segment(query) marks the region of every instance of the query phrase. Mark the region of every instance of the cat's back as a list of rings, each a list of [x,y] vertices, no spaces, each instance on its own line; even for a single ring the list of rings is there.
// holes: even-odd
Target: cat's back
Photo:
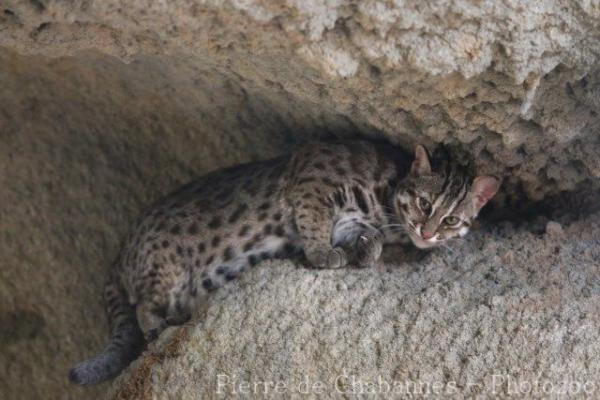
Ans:
[[[367,187],[378,187],[389,183],[393,180],[400,178],[408,172],[410,163],[410,156],[401,149],[388,143],[359,140],[334,140],[336,141],[310,143],[297,151],[293,154],[290,167],[291,175],[295,178],[296,182],[300,180],[318,179],[325,184],[338,185],[357,184]]]
[[[151,252],[156,252],[162,248],[169,249],[176,243],[194,242],[200,236],[206,236],[209,232],[234,231],[245,220],[254,218],[257,210],[271,208],[279,202],[290,158],[280,157],[274,159],[249,163],[210,172],[183,186],[155,202],[138,220],[124,242],[122,257],[140,257]],[[138,260],[127,264],[136,264]]]
[[[177,189],[154,204],[151,209],[163,209],[171,211],[194,208],[209,212],[215,210],[223,209],[235,201],[246,201],[267,193],[276,194],[279,187],[283,182],[288,162],[287,157],[280,157],[272,159],[248,163],[213,171]]]

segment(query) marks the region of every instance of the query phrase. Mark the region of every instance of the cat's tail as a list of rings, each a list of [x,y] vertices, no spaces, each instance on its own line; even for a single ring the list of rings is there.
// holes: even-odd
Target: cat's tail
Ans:
[[[116,273],[112,273],[105,287],[105,298],[107,313],[110,325],[110,341],[103,351],[95,357],[77,364],[69,373],[70,382],[80,385],[90,385],[97,384],[115,377],[135,359],[139,356],[145,346],[145,341],[137,320],[134,307],[129,303],[127,295]]]

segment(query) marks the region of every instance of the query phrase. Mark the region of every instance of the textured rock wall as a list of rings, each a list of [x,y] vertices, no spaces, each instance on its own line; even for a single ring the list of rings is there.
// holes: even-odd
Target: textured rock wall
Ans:
[[[23,53],[55,56],[75,54],[79,50],[93,48],[126,60],[134,60],[137,54],[169,54],[174,63],[182,54],[193,55],[197,64],[215,63],[266,92],[274,92],[316,103],[342,114],[359,127],[371,126],[402,145],[418,141],[429,143],[455,143],[474,155],[482,168],[507,178],[507,186],[523,184],[523,189],[532,199],[574,187],[600,175],[597,134],[599,118],[592,106],[598,95],[585,90],[598,84],[597,63],[600,50],[600,9],[596,3],[562,0],[538,2],[535,7],[526,2],[422,1],[293,1],[275,2],[264,0],[234,1],[78,1],[72,2],[3,0],[2,29],[0,45],[13,48]]]
[[[271,156],[301,139],[326,135],[384,137],[400,145],[447,143],[466,155],[475,156],[481,170],[503,176],[505,192],[537,200],[582,187],[597,188],[600,175],[599,140],[600,72],[600,7],[597,3],[565,0],[526,2],[286,0],[91,1],[0,0],[0,171],[0,392],[10,398],[95,398],[109,387],[81,390],[67,385],[67,367],[101,348],[105,338],[104,314],[99,302],[104,271],[115,254],[121,237],[139,210],[160,195],[200,173],[237,162]],[[449,339],[470,324],[510,332],[512,311],[530,304],[535,331],[555,341],[552,325],[534,325],[543,320],[569,327],[564,350],[554,352],[566,362],[548,370],[549,377],[583,371],[586,378],[599,375],[584,359],[598,354],[588,330],[599,326],[577,310],[551,314],[553,284],[543,271],[566,285],[566,298],[583,309],[592,308],[597,295],[597,252],[576,256],[577,229],[598,234],[597,228],[582,223],[568,231],[564,252],[549,271],[545,257],[551,257],[557,242],[524,232],[514,232],[526,245],[510,239],[511,227],[497,239],[494,232],[473,239],[459,255],[484,247],[487,260],[465,261],[482,274],[496,271],[495,253],[482,243],[491,242],[519,259],[514,273],[507,268],[492,290],[487,280],[453,275],[445,266],[460,264],[454,254],[436,253],[424,263],[395,268],[388,284],[365,271],[349,273],[348,281],[365,280],[364,286],[350,286],[366,297],[392,299],[394,291],[412,307],[403,317],[437,318],[448,336],[430,333],[428,325],[394,325],[391,305],[382,304],[393,326],[412,327],[406,338]],[[245,315],[236,301],[254,302],[264,290],[307,298],[303,282],[315,280],[316,298],[325,299],[338,275],[273,266],[248,278],[240,295],[212,308],[212,324],[199,325],[184,342],[202,353],[204,336],[213,330],[222,332],[215,343],[225,340],[230,323],[214,316],[217,311],[232,316],[232,325]],[[343,349],[358,340],[349,321],[334,333],[349,336],[333,348],[339,352],[301,360],[316,373],[335,373],[339,359],[352,365],[365,360],[373,373],[396,361],[436,377],[441,373],[434,365],[444,352],[441,347],[410,356],[410,345],[398,353],[401,335],[382,333],[385,346],[398,358],[373,358],[366,347],[356,360]],[[299,370],[282,358],[271,358],[266,345],[252,353],[225,345],[222,355],[212,348],[210,366],[232,371],[226,352],[231,351],[231,360],[252,356],[239,371],[248,374],[254,359],[263,370],[255,378],[284,367]],[[481,364],[486,368],[472,379],[486,378],[490,366],[507,369],[515,363],[505,352],[496,363],[480,361],[457,373],[457,361],[445,360],[451,378],[464,382]],[[494,289],[507,295],[489,317],[473,312]],[[466,284],[465,298],[439,296],[437,284],[446,273],[454,291]],[[504,333],[460,347],[462,356],[507,339]],[[283,308],[273,296],[262,305],[266,317],[285,312],[301,300],[290,299]],[[115,393],[129,393],[139,381],[149,393],[159,393],[139,371]],[[317,303],[302,304],[309,328],[325,318]],[[414,301],[402,281],[409,273],[419,289],[434,285]],[[523,359],[545,366],[548,359],[541,351],[525,347]],[[163,353],[147,358],[148,371],[156,371],[160,383],[168,381],[166,370],[153,361]],[[577,348],[578,355],[566,356],[581,329],[587,349]],[[281,339],[296,346],[306,333],[289,331]],[[171,395],[196,376],[183,373]],[[365,310],[357,321],[376,333]],[[438,296],[456,307],[445,310],[433,297]],[[197,383],[212,385],[210,375],[203,376]],[[290,287],[283,274],[299,281]],[[567,272],[575,266],[578,270],[577,280]],[[405,377],[408,367],[391,376]],[[341,307],[340,313],[350,318],[351,312]],[[346,296],[336,288],[334,298]]]

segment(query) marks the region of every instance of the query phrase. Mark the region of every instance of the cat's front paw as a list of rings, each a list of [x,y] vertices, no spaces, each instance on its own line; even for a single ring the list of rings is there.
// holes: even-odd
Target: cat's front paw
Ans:
[[[360,267],[369,268],[375,267],[377,265],[383,250],[383,239],[378,232],[372,232],[374,233],[362,234],[357,238],[356,245],[357,262]]]
[[[336,247],[329,251],[327,257],[327,268],[340,268],[346,266],[348,262],[346,252],[340,247]]]
[[[161,332],[161,330],[157,328],[154,328],[144,333],[144,338],[147,344],[155,341],[159,336]]]
[[[346,253],[341,247],[336,247],[332,249],[322,249],[316,250],[307,254],[307,258],[312,265],[318,268],[326,268],[335,269],[343,267],[347,264],[348,261]]]

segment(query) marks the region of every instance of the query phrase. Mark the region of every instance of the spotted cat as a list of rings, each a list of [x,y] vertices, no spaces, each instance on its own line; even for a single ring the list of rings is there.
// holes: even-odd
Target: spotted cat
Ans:
[[[210,292],[266,259],[304,255],[310,265],[319,268],[338,268],[350,264],[371,268],[379,261],[384,243],[401,241],[408,237],[417,247],[428,248],[465,235],[479,211],[497,192],[499,181],[491,176],[472,177],[464,168],[450,162],[432,164],[425,148],[417,145],[414,160],[392,146],[359,141],[333,143],[314,143],[305,146],[291,155],[267,161],[248,164],[210,173],[161,200],[144,215],[126,240],[119,256],[110,272],[105,292],[111,335],[109,345],[96,357],[78,364],[71,370],[70,379],[75,383],[83,385],[95,384],[114,377],[141,353],[146,342],[156,337],[166,326],[185,322],[205,301]]]

